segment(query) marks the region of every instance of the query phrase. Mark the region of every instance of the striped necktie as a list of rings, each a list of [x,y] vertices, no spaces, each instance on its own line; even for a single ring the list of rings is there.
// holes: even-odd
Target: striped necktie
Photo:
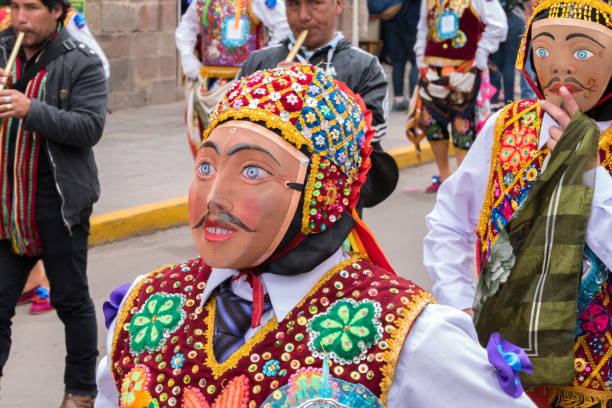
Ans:
[[[213,340],[213,350],[216,360],[220,363],[224,361],[245,343],[244,336],[251,324],[251,318],[253,310],[252,302],[244,299],[233,293],[231,289],[232,278],[230,278],[219,286],[216,298],[215,325],[215,332]],[[272,308],[268,294],[264,298],[264,312]]]

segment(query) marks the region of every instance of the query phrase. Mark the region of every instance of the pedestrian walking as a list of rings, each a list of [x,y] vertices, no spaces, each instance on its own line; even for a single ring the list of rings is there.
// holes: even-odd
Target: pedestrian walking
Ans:
[[[29,271],[38,260],[42,259],[51,287],[51,303],[65,327],[66,344],[65,393],[61,408],[92,407],[96,392],[95,379],[95,366],[97,355],[97,331],[94,306],[89,293],[86,273],[89,218],[100,191],[92,146],[98,142],[102,134],[107,106],[107,84],[102,63],[95,51],[71,37],[62,24],[69,5],[65,0],[10,0],[12,26],[0,33],[0,66],[6,66],[8,71],[0,70],[0,81],[6,88],[0,92],[0,182],[3,187],[0,193],[0,334],[0,371],[8,359],[11,342],[11,320]],[[7,58],[13,49],[18,52],[14,63],[7,65]],[[18,33],[23,33],[23,46],[15,47]]]
[[[387,107],[388,91],[387,82],[381,64],[376,57],[359,48],[355,47],[339,32],[335,31],[335,19],[343,12],[343,0],[287,0],[286,5],[287,19],[291,32],[280,44],[262,49],[252,53],[242,66],[237,78],[249,75],[257,71],[274,68],[285,60],[302,32],[308,29],[308,34],[296,55],[297,62],[318,65],[331,77],[343,82],[354,92],[360,95],[372,115],[372,125],[375,132],[372,143],[373,151],[371,155],[372,167],[368,175],[368,179],[361,190],[361,200],[357,208],[360,213],[363,207],[372,207],[386,199],[395,189],[399,176],[397,165],[391,156],[384,152],[380,144],[387,131]]]
[[[487,70],[489,55],[497,50],[499,43],[505,39],[507,30],[506,15],[497,0],[448,0],[444,1],[430,0],[422,0],[421,11],[415,48],[421,72],[420,81],[420,95],[423,105],[421,119],[427,139],[431,144],[439,173],[428,188],[426,192],[437,192],[441,183],[451,175],[448,154],[451,133],[458,165],[462,162],[476,135],[476,127],[474,110],[479,89],[481,72]]]

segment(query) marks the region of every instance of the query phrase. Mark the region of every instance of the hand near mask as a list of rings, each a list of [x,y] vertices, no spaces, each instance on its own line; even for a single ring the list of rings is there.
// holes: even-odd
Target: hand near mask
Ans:
[[[577,103],[569,91],[565,87],[561,87],[559,93],[562,99],[562,108],[552,103],[545,100],[540,100],[540,107],[552,117],[561,127],[553,126],[549,129],[549,138],[546,143],[547,147],[552,151],[555,147],[574,116],[580,109]],[[601,165],[600,160],[598,160],[598,164]]]

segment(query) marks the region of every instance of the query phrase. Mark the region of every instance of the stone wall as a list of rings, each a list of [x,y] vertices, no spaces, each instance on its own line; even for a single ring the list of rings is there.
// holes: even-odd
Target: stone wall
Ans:
[[[109,84],[109,108],[113,110],[150,104],[167,103],[183,99],[183,89],[177,83],[177,68],[178,60],[174,37],[177,21],[177,0],[88,0],[86,4],[86,17],[88,26],[104,51],[109,61],[111,73]]]

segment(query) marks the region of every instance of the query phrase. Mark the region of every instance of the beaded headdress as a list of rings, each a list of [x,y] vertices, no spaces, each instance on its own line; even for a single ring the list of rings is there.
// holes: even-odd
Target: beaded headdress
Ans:
[[[534,18],[542,16],[545,18],[569,18],[600,23],[612,29],[612,0],[536,0],[534,4],[534,9],[532,15],[528,21],[525,34],[522,39],[516,63],[516,68],[522,71],[528,54],[531,29]]]
[[[203,142],[216,126],[229,120],[249,120],[279,132],[284,139],[300,150],[306,149],[310,156],[310,169],[304,192],[301,228],[303,234],[319,233],[326,230],[339,219],[345,210],[352,211],[357,203],[361,186],[371,165],[369,155],[372,149],[370,141],[374,133],[370,126],[372,114],[366,110],[360,97],[352,93],[344,84],[335,82],[319,69],[310,65],[295,65],[288,68],[277,68],[267,71],[258,71],[249,76],[236,81],[213,110],[210,116],[210,127],[203,133]]]

